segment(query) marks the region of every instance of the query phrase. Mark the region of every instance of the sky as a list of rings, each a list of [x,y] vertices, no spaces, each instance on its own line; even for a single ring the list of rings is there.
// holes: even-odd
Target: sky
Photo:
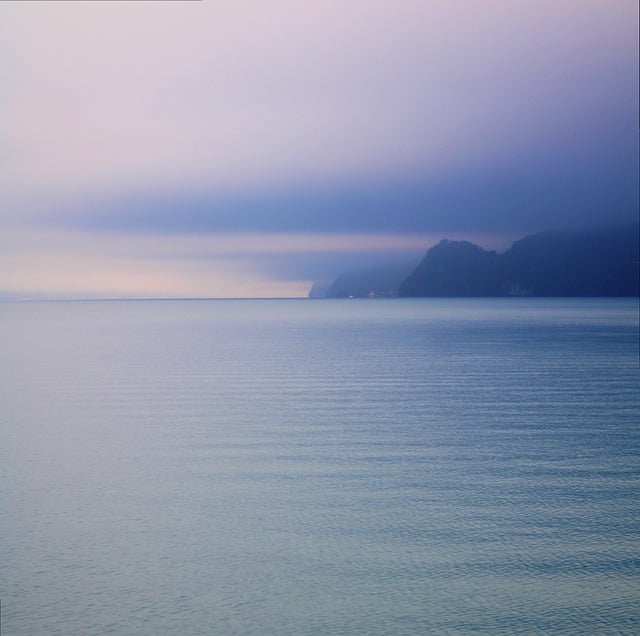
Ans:
[[[638,222],[638,0],[413,0],[233,1],[71,2],[66,1],[0,1],[0,298],[305,297],[313,281],[330,280],[343,272],[385,262],[416,261],[441,238],[470,240],[490,249],[503,249],[525,234],[548,229]]]

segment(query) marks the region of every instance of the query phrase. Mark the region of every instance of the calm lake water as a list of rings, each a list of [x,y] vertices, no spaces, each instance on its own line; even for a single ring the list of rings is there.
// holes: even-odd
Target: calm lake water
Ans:
[[[366,634],[632,634],[640,632],[640,397],[638,300],[540,299],[460,300],[283,300],[0,303],[0,424],[2,633],[11,636],[57,635]]]

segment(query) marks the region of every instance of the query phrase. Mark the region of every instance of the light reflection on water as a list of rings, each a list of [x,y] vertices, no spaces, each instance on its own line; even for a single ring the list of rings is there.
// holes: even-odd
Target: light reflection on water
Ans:
[[[505,300],[91,302],[0,304],[0,404],[4,561],[2,581],[3,626],[8,634],[219,634],[612,633],[634,633],[640,625],[638,463],[640,411],[637,300]]]

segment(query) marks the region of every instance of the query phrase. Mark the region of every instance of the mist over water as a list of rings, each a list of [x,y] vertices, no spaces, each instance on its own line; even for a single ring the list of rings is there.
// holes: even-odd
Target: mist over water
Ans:
[[[482,300],[393,299],[389,300],[316,301],[298,300],[0,303],[0,474],[2,478],[2,626],[8,635],[197,634],[635,633],[640,627],[639,545],[640,409],[637,299],[502,299]]]

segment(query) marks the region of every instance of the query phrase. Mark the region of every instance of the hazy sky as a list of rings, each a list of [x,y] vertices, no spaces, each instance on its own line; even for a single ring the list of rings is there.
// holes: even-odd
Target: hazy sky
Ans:
[[[439,238],[465,238],[496,249],[531,231],[638,219],[638,0],[459,0],[275,2],[194,2],[0,2],[0,297],[98,296],[304,296],[313,280],[330,279],[342,271],[388,260],[416,260]]]

